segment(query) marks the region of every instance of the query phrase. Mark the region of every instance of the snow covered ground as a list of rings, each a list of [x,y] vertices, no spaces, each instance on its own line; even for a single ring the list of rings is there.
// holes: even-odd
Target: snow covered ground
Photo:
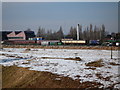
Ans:
[[[5,48],[1,51],[0,52],[0,64],[7,66],[17,65],[19,67],[29,67],[30,70],[43,71],[52,72],[50,73],[58,74],[62,76],[67,76],[73,78],[75,81],[75,79],[79,79],[81,83],[86,81],[97,82],[101,83],[101,84],[100,88],[105,87],[113,86],[115,88],[119,88],[120,83],[119,78],[120,78],[120,74],[118,72],[118,67],[120,64],[118,61],[118,51],[113,51],[113,59],[110,59],[110,54],[111,56],[110,50],[93,50],[69,49],[36,49],[26,50],[25,48],[19,49],[21,48]],[[98,60],[102,60],[102,66],[98,67],[92,66],[87,66],[87,64],[91,62],[98,61]],[[71,60],[71,58],[75,58],[76,56],[81,58],[82,59],[81,61]]]

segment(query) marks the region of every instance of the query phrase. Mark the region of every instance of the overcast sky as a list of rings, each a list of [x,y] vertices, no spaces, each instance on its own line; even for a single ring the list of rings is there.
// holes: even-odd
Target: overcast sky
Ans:
[[[0,1],[7,2],[118,2],[120,0],[2,0]]]
[[[118,32],[118,3],[116,2],[94,2],[54,2],[35,2],[37,3],[33,2],[17,2],[19,3],[13,2],[3,2],[2,5],[2,25],[3,30],[27,30],[25,29],[30,28],[33,30],[37,31],[38,27],[40,26],[46,29],[58,30],[61,25],[63,27],[63,31],[66,33],[68,32],[71,26],[76,26],[78,23],[82,25],[83,27],[83,29],[90,24],[101,26],[103,23],[106,27],[106,30],[110,32]]]

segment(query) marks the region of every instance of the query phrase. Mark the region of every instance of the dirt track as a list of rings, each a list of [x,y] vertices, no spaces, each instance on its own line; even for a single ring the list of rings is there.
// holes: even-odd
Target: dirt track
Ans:
[[[35,48],[48,49],[91,49],[104,50],[111,50],[111,47],[109,46],[47,46],[33,45],[4,45],[1,47],[6,48]],[[118,47],[112,46],[112,50],[120,50],[120,48]]]

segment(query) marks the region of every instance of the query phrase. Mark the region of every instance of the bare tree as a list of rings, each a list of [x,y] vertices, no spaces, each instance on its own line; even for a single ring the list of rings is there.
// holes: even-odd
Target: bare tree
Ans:
[[[95,24],[94,31],[94,40],[97,40],[97,28]]]
[[[77,32],[76,28],[71,27],[70,30],[69,34],[67,36],[70,38],[72,38],[76,40],[77,38]]]
[[[36,36],[39,37],[44,37],[45,39],[45,29],[40,27],[39,28]]]
[[[48,40],[52,40],[53,39],[53,35],[52,30],[47,30],[47,32],[45,36],[46,36],[45,39]]]
[[[60,26],[60,30],[59,28],[58,32],[56,32],[57,36],[56,38],[59,40],[63,38],[64,38],[63,29],[62,31],[62,26]]]
[[[105,29],[105,25],[103,23],[101,31],[101,41],[103,41],[105,37],[105,32],[106,34]]]

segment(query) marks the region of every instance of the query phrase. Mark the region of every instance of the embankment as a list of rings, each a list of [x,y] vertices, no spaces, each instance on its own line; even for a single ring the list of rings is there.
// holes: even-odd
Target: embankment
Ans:
[[[48,46],[34,45],[2,45],[3,48],[34,48],[47,49],[91,49],[104,50],[111,50],[111,46]],[[120,48],[115,46],[112,46],[112,50],[120,50]]]
[[[74,80],[68,77],[64,77],[54,74],[47,72],[36,71],[28,70],[28,68],[24,68],[15,66],[10,66],[4,67],[3,65],[2,70],[2,84],[3,82],[2,87],[5,88],[93,88],[97,87],[96,88],[102,84],[95,82],[87,82],[89,81],[82,83],[81,84],[79,80]]]

